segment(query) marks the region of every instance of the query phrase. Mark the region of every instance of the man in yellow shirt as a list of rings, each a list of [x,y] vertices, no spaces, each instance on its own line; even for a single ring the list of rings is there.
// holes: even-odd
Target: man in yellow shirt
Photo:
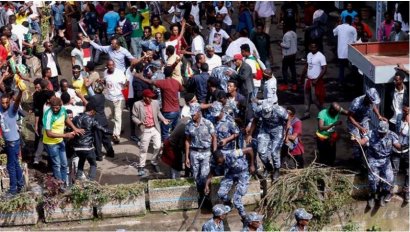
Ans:
[[[67,162],[66,151],[65,147],[64,138],[72,138],[76,135],[84,133],[84,130],[79,128],[75,127],[69,118],[68,119],[67,113],[64,107],[62,107],[62,100],[56,97],[52,97],[50,100],[50,108],[45,111],[43,117],[43,142],[52,164],[53,175],[55,178],[67,183]],[[65,133],[64,130],[66,124],[73,129],[73,132]]]
[[[74,65],[72,71],[73,69],[73,73],[72,84],[74,89],[80,91],[83,96],[88,95],[87,87],[86,86],[86,82],[85,78],[81,75],[81,69],[79,65]]]
[[[158,16],[154,16],[152,19],[152,24],[151,29],[152,31],[152,35],[156,35],[158,33],[164,34],[167,30],[166,29],[163,25],[160,24],[161,22],[159,17]]]

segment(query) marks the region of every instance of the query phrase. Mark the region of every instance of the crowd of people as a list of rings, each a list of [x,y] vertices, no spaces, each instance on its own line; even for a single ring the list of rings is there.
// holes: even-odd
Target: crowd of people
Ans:
[[[340,115],[348,116],[347,129],[351,135],[355,164],[367,166],[370,187],[369,206],[373,208],[377,191],[381,205],[390,200],[395,177],[399,170],[401,159],[406,163],[406,180],[403,199],[408,203],[408,142],[409,138],[408,89],[404,81],[409,72],[401,65],[397,68],[391,99],[393,114],[388,120],[379,110],[380,96],[376,89],[371,88],[353,100],[348,109],[344,109],[336,102],[325,105],[327,64],[323,41],[328,35],[328,10],[319,4],[284,2],[279,9],[275,2],[171,2],[165,5],[159,2],[119,2],[115,8],[112,2],[53,2],[49,4],[28,1],[24,2],[2,2],[0,9],[0,29],[1,93],[0,122],[7,155],[7,168],[10,178],[9,196],[13,196],[25,188],[18,159],[21,155],[20,130],[18,123],[25,113],[20,105],[29,81],[34,84],[33,103],[29,111],[34,113],[35,148],[33,164],[37,164],[43,160],[42,152],[47,152],[47,161],[55,178],[65,183],[62,192],[77,180],[87,179],[95,180],[97,164],[104,156],[114,158],[116,145],[127,139],[134,142],[139,149],[136,175],[143,177],[149,175],[146,162],[150,143],[153,147],[150,163],[155,173],[161,173],[160,161],[171,167],[170,178],[179,178],[182,173],[195,179],[201,202],[209,202],[210,183],[213,176],[224,176],[217,194],[224,205],[213,206],[214,218],[203,226],[203,231],[223,231],[222,218],[230,211],[231,201],[245,223],[244,231],[261,230],[261,215],[246,212],[240,198],[246,194],[251,174],[275,180],[280,176],[280,168],[303,168],[305,151],[302,139],[302,121],[311,117],[310,108],[312,103],[318,108],[316,138],[319,163],[330,166],[335,164],[338,135],[335,128],[342,124]],[[347,52],[349,44],[371,41],[374,37],[368,25],[363,22],[351,3],[346,3],[346,9],[341,12],[338,25],[330,30],[330,34],[337,37],[337,56],[339,63],[338,85],[346,86],[345,69],[348,65]],[[405,18],[396,9],[386,13],[375,38],[379,41],[400,41],[408,39],[408,31],[404,31]],[[277,94],[281,91],[297,92],[303,90],[305,110],[300,120],[294,106],[282,106]],[[271,46],[271,36],[276,32],[284,35],[279,45],[282,51],[281,79],[277,80],[272,69],[274,55]],[[58,58],[67,47],[71,47],[72,76],[62,73]],[[312,216],[300,208],[294,215],[301,221],[294,230],[302,230]],[[303,21],[305,51],[299,49],[297,30]],[[299,53],[305,53],[301,61],[306,64],[298,79],[296,68]],[[372,111],[381,122],[376,129],[368,126]],[[128,120],[130,138],[123,138],[123,122]],[[272,31],[271,24],[276,21],[284,31]],[[227,194],[235,183],[236,188],[232,200]],[[102,63],[106,66],[103,74],[95,70]],[[83,174],[86,159],[90,165],[88,174]],[[123,117],[123,109],[128,109],[130,117]],[[303,20],[299,18],[299,8],[303,9]],[[108,116],[112,116],[114,126],[110,126]],[[110,108],[111,115],[106,115],[105,108]],[[365,149],[366,155],[361,153],[361,146]]]

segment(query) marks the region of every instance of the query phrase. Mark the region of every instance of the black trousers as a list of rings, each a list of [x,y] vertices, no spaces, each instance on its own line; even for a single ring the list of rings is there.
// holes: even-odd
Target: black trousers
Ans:
[[[328,166],[333,166],[335,161],[336,155],[336,143],[331,143],[329,139],[323,140],[317,138],[317,147],[319,154],[318,159],[318,163],[324,164]]]
[[[109,135],[105,134],[101,131],[100,130],[96,130],[94,133],[94,140],[95,154],[96,158],[102,158],[102,147],[104,144],[104,147],[108,154],[112,152],[113,154],[113,147],[112,149],[111,139]]]
[[[288,69],[290,69],[291,75],[291,82],[292,84],[296,84],[297,83],[296,78],[296,65],[295,67],[296,53],[295,55],[291,55],[283,57],[282,64],[282,75],[284,79],[284,83],[287,84],[288,84]]]
[[[76,153],[79,158],[78,168],[77,177],[81,177],[83,173],[85,161],[86,160],[89,162],[90,166],[89,174],[88,178],[91,180],[95,180],[96,176],[96,171],[97,167],[96,158],[94,150],[82,150],[80,151],[76,151]]]
[[[135,124],[132,119],[133,106],[136,101],[134,98],[130,98],[128,99],[127,100],[127,106],[129,110],[130,130],[131,128],[130,135],[131,136],[135,136],[136,134],[135,132],[136,128]]]

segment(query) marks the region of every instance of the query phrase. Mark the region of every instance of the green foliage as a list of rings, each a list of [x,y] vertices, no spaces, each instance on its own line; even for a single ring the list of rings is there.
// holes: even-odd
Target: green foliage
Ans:
[[[366,229],[366,231],[374,232],[381,231],[382,231],[382,228],[376,225],[374,225],[370,228]]]
[[[266,196],[261,200],[259,210],[262,214],[266,215],[268,221],[274,221],[281,214],[287,214],[287,222],[293,219],[293,213],[296,208],[304,208],[310,213],[314,215],[309,225],[309,230],[321,230],[325,225],[331,223],[330,219],[335,212],[343,211],[345,215],[349,216],[352,200],[350,193],[352,185],[345,175],[342,174],[343,170],[339,170],[334,168],[324,167],[313,164],[305,169],[290,170],[276,181],[272,185],[267,191]]]
[[[266,221],[263,226],[264,231],[269,232],[279,232],[281,231],[280,227],[272,222],[268,221]]]
[[[7,163],[7,154],[3,153],[4,154],[0,154],[0,165],[6,165]],[[2,137],[0,137],[1,138],[0,141],[0,147],[2,147],[1,142]],[[4,143],[4,140],[3,141]]]
[[[35,199],[31,196],[29,192],[25,192],[25,193],[18,194],[18,195],[8,200],[1,200],[0,203],[0,213],[15,213],[18,211],[25,211],[32,210],[35,206],[34,201],[35,203]]]
[[[346,232],[351,231],[359,231],[359,225],[357,223],[350,220],[349,219],[348,223],[347,223],[342,227],[342,231]]]
[[[169,187],[188,186],[194,186],[195,184],[195,183],[194,179],[190,178],[186,179],[165,179],[161,180],[159,179],[150,181],[151,186],[154,188],[163,188]]]

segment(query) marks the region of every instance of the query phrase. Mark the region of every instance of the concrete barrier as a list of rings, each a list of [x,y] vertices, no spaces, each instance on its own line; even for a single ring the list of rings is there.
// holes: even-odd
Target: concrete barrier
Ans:
[[[151,211],[176,210],[185,209],[193,209],[198,208],[198,195],[195,183],[192,179],[187,179],[183,178],[179,180],[150,180],[148,183],[149,205],[150,212]],[[166,184],[171,181],[174,183],[174,186],[166,187],[156,187],[156,183]],[[181,186],[178,186],[178,183],[181,183]]]
[[[97,209],[97,213],[98,217],[105,218],[113,218],[118,217],[135,216],[147,214],[146,213],[145,191],[141,195],[133,199],[127,199],[121,202],[115,201],[110,201],[106,204],[105,205],[96,207]]]
[[[78,209],[73,207],[72,203],[67,203],[67,204],[60,202],[56,207],[54,210],[44,210],[45,220],[45,222],[57,222],[74,221],[92,219],[94,218],[94,210],[93,206],[89,205],[85,205]]]
[[[16,226],[29,225],[33,225],[37,223],[39,218],[39,216],[36,209],[37,203],[33,200],[31,206],[24,210],[18,210],[14,212],[10,213],[4,212],[0,212],[0,226]]]

